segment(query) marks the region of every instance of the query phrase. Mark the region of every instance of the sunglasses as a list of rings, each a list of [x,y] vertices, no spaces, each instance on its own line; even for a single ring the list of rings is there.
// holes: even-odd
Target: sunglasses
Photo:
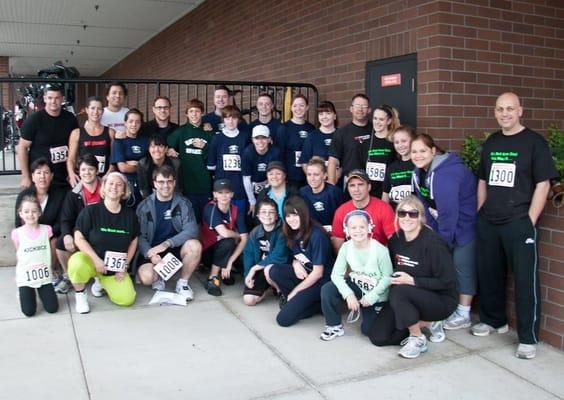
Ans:
[[[403,210],[399,210],[398,209],[397,214],[399,218],[404,218],[407,216],[408,216],[413,219],[415,219],[419,217],[419,211],[415,210],[409,210],[411,211]]]

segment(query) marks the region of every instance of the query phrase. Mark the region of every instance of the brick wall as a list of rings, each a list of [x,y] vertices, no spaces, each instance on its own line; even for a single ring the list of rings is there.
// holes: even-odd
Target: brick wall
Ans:
[[[352,95],[365,89],[365,66],[367,61],[413,53],[418,54],[418,130],[433,135],[448,149],[459,150],[465,134],[481,135],[496,128],[493,107],[497,94],[511,89],[521,96],[525,107],[524,124],[545,133],[548,126],[555,123],[564,128],[564,6],[557,0],[508,1],[502,0],[433,1],[415,0],[391,1],[378,0],[280,1],[240,1],[236,12],[229,10],[221,0],[208,0],[110,69],[104,76],[115,78],[149,78],[299,81],[314,83],[320,89],[320,98],[335,101],[343,122],[350,120],[347,109]],[[548,206],[540,222],[541,276],[543,303],[542,340],[564,350],[564,211]]]
[[[9,58],[4,56],[0,56],[0,77],[8,77],[9,73]],[[9,85],[5,83],[3,83],[1,88],[2,94],[2,104],[9,104],[8,97],[9,99]]]

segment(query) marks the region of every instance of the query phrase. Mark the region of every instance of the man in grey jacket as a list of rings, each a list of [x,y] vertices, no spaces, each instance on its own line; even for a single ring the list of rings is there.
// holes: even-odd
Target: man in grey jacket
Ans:
[[[182,262],[179,278],[176,285],[176,292],[189,300],[193,300],[193,292],[188,281],[200,262],[202,248],[198,239],[199,231],[191,204],[185,197],[175,191],[176,181],[176,174],[174,168],[168,165],[163,165],[153,170],[154,193],[141,202],[137,209],[141,232],[139,239],[138,250],[141,257],[137,273],[140,281],[145,285],[152,285],[153,289],[164,290],[166,285],[165,280],[152,268],[160,263],[167,253],[171,253]]]

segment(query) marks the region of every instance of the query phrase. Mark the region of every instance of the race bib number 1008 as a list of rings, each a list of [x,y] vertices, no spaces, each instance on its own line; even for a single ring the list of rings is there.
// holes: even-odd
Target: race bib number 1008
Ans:
[[[171,253],[167,253],[161,260],[160,262],[156,264],[153,268],[154,270],[163,280],[168,281],[182,266],[182,262]]]

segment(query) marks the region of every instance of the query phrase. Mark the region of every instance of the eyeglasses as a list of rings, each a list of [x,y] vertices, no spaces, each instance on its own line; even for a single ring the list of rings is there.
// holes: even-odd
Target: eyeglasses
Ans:
[[[352,107],[359,110],[365,110],[369,108],[369,106],[365,105],[363,105],[353,104]]]
[[[404,218],[407,216],[408,216],[413,219],[415,219],[419,217],[419,211],[415,210],[399,210],[398,209],[397,214],[399,218]]]
[[[170,108],[170,106],[154,106],[154,108],[160,111],[169,110]]]
[[[155,180],[154,182],[158,185],[172,185],[174,182],[175,181],[171,179],[169,180]]]
[[[259,215],[266,216],[275,215],[278,213],[275,211],[261,211],[260,210]]]

